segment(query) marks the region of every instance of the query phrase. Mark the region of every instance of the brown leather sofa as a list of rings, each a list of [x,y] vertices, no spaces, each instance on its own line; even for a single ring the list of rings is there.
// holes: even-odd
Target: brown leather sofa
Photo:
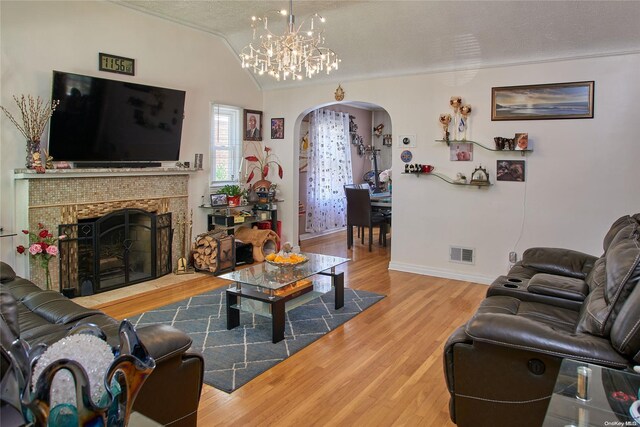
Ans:
[[[137,329],[138,335],[150,354],[155,359],[156,367],[143,386],[134,404],[133,409],[164,425],[179,426],[195,426],[197,422],[197,412],[203,380],[204,362],[201,355],[190,351],[191,341],[188,335],[174,328],[162,325],[152,325]],[[32,346],[42,343],[49,345],[64,337],[72,327],[90,323],[99,326],[107,336],[107,341],[113,346],[119,346],[118,331],[119,321],[106,315],[98,310],[87,309],[73,302],[55,291],[45,291],[26,279],[18,277],[9,265],[0,261],[0,339],[5,350],[9,349],[10,343],[18,337],[23,339]]]
[[[560,248],[532,248],[523,253],[523,260],[512,268],[506,276],[501,276],[490,286],[486,298],[469,321],[450,336],[444,350],[444,369],[450,396],[450,417],[458,426],[538,426],[542,424],[562,359],[568,358],[623,370],[640,363],[640,264],[640,214],[619,218],[604,237],[604,254],[599,257]]]

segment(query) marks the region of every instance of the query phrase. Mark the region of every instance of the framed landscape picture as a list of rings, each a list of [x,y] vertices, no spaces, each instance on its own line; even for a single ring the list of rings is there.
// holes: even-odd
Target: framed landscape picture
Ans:
[[[519,86],[499,87],[492,88],[492,121],[507,120],[531,120],[564,119],[593,118],[594,81]]]

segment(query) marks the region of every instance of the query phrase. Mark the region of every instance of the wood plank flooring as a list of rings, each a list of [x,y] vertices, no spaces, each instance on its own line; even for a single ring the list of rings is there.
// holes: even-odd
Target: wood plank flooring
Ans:
[[[388,270],[390,249],[375,245],[371,254],[357,239],[353,250],[346,249],[346,231],[302,242],[302,250],[351,258],[350,262],[337,271],[345,271],[345,286],[386,294],[386,298],[345,324],[230,394],[205,385],[202,393],[198,417],[198,426],[251,425],[304,426],[388,426],[392,425],[421,426],[453,426],[448,414],[448,394],[444,380],[442,362],[442,347],[450,333],[469,318],[484,297],[487,287],[483,285]],[[119,320],[229,283],[213,276],[187,282],[178,286],[103,305],[99,308]]]

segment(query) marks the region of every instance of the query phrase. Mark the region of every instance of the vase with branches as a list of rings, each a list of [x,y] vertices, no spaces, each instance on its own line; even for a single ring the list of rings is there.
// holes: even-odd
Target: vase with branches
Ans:
[[[21,122],[14,117],[5,107],[0,106],[0,108],[21,133],[27,140],[27,148],[26,167],[30,169],[36,168],[40,168],[44,169],[45,165],[42,164],[40,158],[40,140],[49,119],[59,104],[59,100],[53,100],[50,104],[39,97],[35,98],[30,95],[18,97],[14,95],[13,97],[20,111]]]
[[[256,145],[256,155],[245,156],[245,160],[250,162],[249,170],[249,175],[246,182],[251,182],[256,175],[256,171],[260,174],[261,180],[255,183],[256,187],[260,181],[266,181],[270,171],[273,168],[277,167],[278,175],[282,180],[283,174],[283,170],[276,155],[272,152],[271,148],[265,146],[261,151]]]

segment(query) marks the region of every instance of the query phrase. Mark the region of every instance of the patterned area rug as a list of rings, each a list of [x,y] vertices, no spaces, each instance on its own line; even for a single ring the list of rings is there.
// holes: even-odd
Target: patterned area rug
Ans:
[[[226,329],[225,289],[218,289],[171,304],[129,319],[136,327],[152,323],[162,323],[174,326],[188,334],[193,339],[193,348],[198,350],[203,354],[205,361],[204,383],[229,393],[237,389],[265,371],[279,363],[384,298],[381,294],[345,288],[345,303],[343,308],[335,310],[333,289],[322,296],[286,312],[285,340],[275,344],[271,343],[271,319],[241,311],[240,326],[230,330]]]

